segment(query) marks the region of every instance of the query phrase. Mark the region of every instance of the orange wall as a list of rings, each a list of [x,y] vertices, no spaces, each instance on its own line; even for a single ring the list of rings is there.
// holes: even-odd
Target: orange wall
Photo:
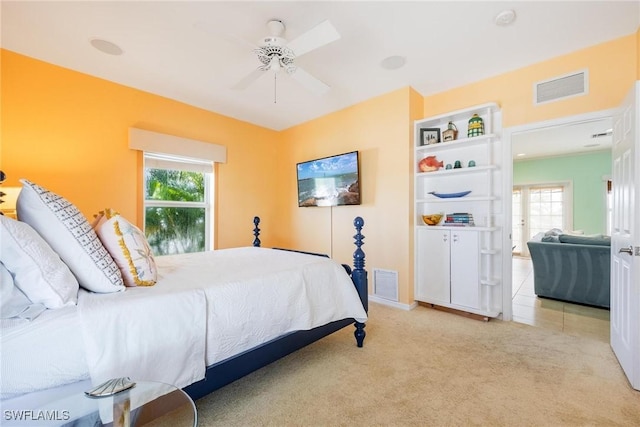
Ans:
[[[399,271],[400,291],[400,301],[409,301],[409,282],[410,258],[409,245],[410,195],[407,191],[410,180],[411,111],[409,107],[421,103],[421,97],[408,87],[372,99],[282,132],[282,159],[279,177],[279,216],[287,226],[278,229],[282,243],[291,247],[332,254],[334,258],[343,262],[350,262],[355,248],[353,244],[353,220],[357,215],[364,218],[366,265],[370,272],[374,267]],[[360,180],[362,204],[358,206],[298,208],[295,163],[355,150],[360,152]]]
[[[354,251],[352,219],[359,214],[365,219],[366,267],[399,271],[400,303],[413,302],[412,156],[412,120],[495,100],[503,107],[503,126],[512,126],[616,107],[640,74],[640,31],[635,34],[475,83],[424,98],[410,88],[401,89],[280,132],[275,132],[170,100],[41,62],[2,50],[2,120],[0,166],[8,173],[10,186],[20,177],[26,177],[64,195],[77,204],[86,215],[108,206],[118,209],[126,216],[137,217],[139,196],[132,185],[140,176],[139,158],[127,146],[127,129],[132,126],[225,145],[228,149],[228,163],[218,166],[217,219],[217,248],[248,245],[247,231],[251,229],[251,218],[256,214],[262,217],[262,239],[266,246],[283,246],[328,253],[342,262],[349,262]],[[360,151],[363,205],[331,208],[297,208],[295,163],[353,150]],[[588,67],[590,75],[590,94],[537,107],[532,104],[533,82]]]
[[[126,217],[140,221],[140,185],[141,167],[139,153],[128,148],[128,128],[135,127],[225,145],[228,150],[228,163],[218,165],[216,233],[217,248],[251,244],[252,217],[259,214],[268,224],[276,213],[272,195],[275,179],[273,171],[279,133],[181,103],[36,60],[2,49],[1,56],[2,121],[0,166],[8,175],[7,186],[18,185],[18,178],[26,178],[62,195],[74,203],[89,218],[99,210],[109,206],[119,211]],[[270,231],[265,229],[263,237],[269,239]]]
[[[637,58],[640,54],[637,47],[639,35],[634,34],[562,56],[471,84],[434,95],[425,97],[425,115],[429,116],[488,102],[496,102],[501,106],[503,114],[503,127],[508,127],[612,108],[620,104],[638,76]],[[586,68],[589,72],[589,94],[538,106],[533,106],[533,86],[535,82],[579,70]]]

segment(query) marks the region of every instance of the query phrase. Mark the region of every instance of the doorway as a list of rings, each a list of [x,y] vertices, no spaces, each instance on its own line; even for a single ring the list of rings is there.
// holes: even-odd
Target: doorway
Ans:
[[[608,110],[599,112],[504,129],[505,153],[504,164],[513,168],[506,173],[505,194],[510,190],[514,201],[513,205],[504,207],[509,210],[504,217],[510,221],[506,228],[512,231],[505,241],[504,247],[512,247],[512,253],[505,254],[505,265],[508,270],[503,273],[507,282],[504,290],[503,319],[523,322],[576,335],[582,335],[608,342],[609,338],[609,311],[605,310],[541,298],[535,295],[533,285],[533,271],[526,247],[526,241],[534,234],[554,227],[561,220],[563,230],[573,230],[573,200],[569,201],[573,194],[571,183],[551,180],[534,182],[514,186],[514,164],[523,158],[522,154],[530,151],[536,152],[541,158],[545,147],[556,145],[562,149],[556,153],[545,154],[552,157],[567,156],[572,152],[580,153],[580,147],[571,147],[567,144],[559,144],[550,138],[557,134],[569,138],[564,133],[573,131],[586,124],[593,124],[608,129],[611,123],[612,111]],[[551,218],[550,206],[546,206],[543,216],[547,219],[538,218],[536,225],[532,216],[522,211],[531,206],[528,199],[539,189],[548,199],[553,193],[562,194],[564,210],[559,214],[562,219]],[[603,190],[602,204],[606,204],[606,194]],[[603,188],[608,184],[603,180]],[[527,142],[534,145],[527,146]]]

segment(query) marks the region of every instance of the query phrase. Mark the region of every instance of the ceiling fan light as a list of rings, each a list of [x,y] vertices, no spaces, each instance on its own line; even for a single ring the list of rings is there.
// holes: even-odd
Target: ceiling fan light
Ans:
[[[269,69],[272,71],[277,72],[281,69],[280,60],[278,57],[275,56],[271,59]]]

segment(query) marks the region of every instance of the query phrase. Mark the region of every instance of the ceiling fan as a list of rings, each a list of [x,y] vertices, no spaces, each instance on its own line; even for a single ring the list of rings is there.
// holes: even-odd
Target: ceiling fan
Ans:
[[[282,70],[309,90],[318,95],[326,93],[330,87],[295,64],[295,59],[309,52],[339,39],[340,35],[331,23],[326,20],[289,42],[283,37],[285,26],[282,21],[274,19],[267,22],[267,27],[270,31],[270,35],[263,37],[253,49],[261,65],[260,65],[231,88],[238,90],[244,89],[268,71],[274,72],[274,78]]]

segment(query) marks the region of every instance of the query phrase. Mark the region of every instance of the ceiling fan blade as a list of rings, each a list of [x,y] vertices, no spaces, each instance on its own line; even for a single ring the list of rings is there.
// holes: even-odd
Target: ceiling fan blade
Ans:
[[[250,73],[238,82],[231,88],[234,90],[243,90],[245,89],[256,80],[264,74],[266,74],[263,70],[255,69]]]
[[[301,68],[297,67],[295,72],[289,75],[300,83],[306,88],[313,93],[319,96],[327,93],[330,87]]]
[[[296,56],[300,56],[306,53],[332,42],[336,40],[340,39],[340,35],[328,19],[326,20],[304,33],[287,44],[288,48],[292,49]]]

